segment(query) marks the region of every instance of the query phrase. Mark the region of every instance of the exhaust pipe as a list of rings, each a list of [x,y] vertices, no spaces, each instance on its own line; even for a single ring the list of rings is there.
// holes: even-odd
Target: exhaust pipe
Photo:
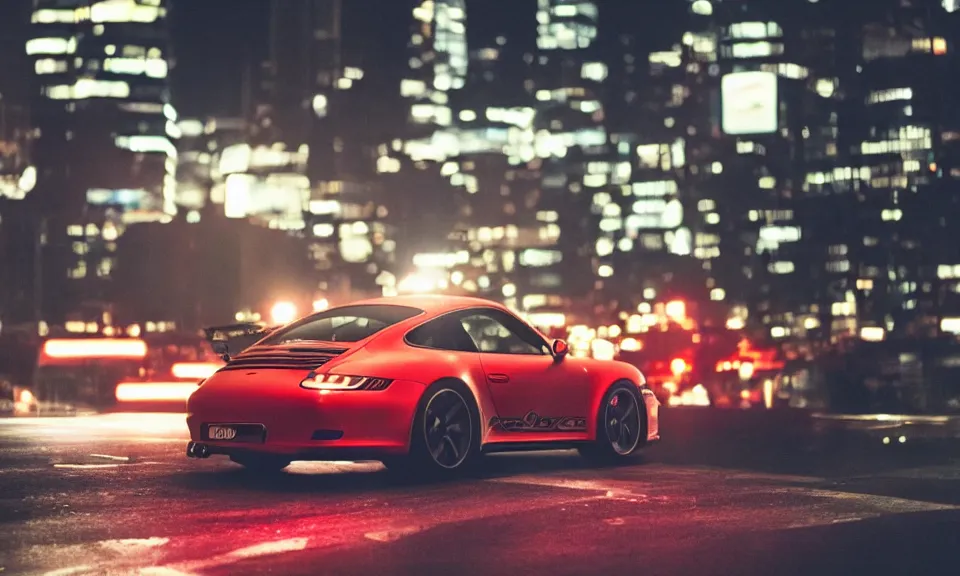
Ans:
[[[210,452],[209,447],[204,444],[193,442],[189,442],[186,450],[188,458],[197,458],[204,459],[210,457]]]

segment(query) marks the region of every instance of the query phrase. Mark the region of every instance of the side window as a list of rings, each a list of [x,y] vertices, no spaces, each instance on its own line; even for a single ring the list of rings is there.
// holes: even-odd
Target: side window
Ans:
[[[476,353],[478,350],[473,340],[464,329],[463,325],[459,321],[456,315],[448,315],[430,321],[418,327],[407,334],[405,339],[411,345],[434,349]]]
[[[470,311],[462,316],[460,321],[464,329],[470,336],[476,344],[480,352],[499,354],[541,355],[549,355],[550,351],[545,341],[532,330],[517,319],[505,313],[496,310]]]

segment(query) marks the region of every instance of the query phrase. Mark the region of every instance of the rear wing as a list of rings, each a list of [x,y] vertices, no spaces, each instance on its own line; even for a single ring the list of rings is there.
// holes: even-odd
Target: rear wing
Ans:
[[[229,325],[210,327],[203,330],[207,341],[215,353],[221,356],[225,361],[229,361],[229,356],[237,354],[241,352],[274,331],[277,327],[270,327],[260,323],[239,323]]]

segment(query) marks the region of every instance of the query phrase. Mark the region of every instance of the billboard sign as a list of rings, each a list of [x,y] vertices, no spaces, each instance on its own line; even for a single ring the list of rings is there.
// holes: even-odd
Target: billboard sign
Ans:
[[[775,73],[754,71],[727,74],[722,79],[721,89],[722,109],[722,131],[729,135],[750,135],[775,133],[778,128],[778,78]]]

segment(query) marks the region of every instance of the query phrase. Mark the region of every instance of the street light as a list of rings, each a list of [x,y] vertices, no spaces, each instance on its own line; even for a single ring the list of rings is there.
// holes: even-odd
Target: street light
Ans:
[[[398,292],[410,294],[426,294],[446,288],[446,283],[444,279],[435,274],[422,273],[413,273],[401,280],[397,287]]]
[[[667,303],[664,310],[667,317],[676,322],[680,322],[686,318],[686,306],[684,302],[680,300],[675,300]]]
[[[284,325],[293,321],[297,316],[297,310],[295,305],[291,302],[284,301],[280,301],[275,303],[271,310],[271,319],[275,325]]]

